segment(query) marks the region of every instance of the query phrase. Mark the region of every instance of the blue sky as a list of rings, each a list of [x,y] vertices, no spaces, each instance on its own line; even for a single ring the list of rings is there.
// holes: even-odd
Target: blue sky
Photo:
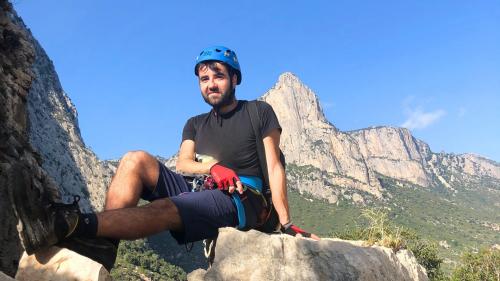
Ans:
[[[117,158],[129,150],[141,149],[163,156],[170,156],[178,150],[183,125],[189,117],[210,110],[202,100],[193,71],[195,57],[205,46],[225,45],[237,51],[243,74],[243,81],[237,92],[240,99],[253,99],[265,93],[285,70],[293,72],[318,95],[327,117],[335,126],[344,131],[382,125],[409,127],[416,137],[428,143],[432,150],[457,153],[474,152],[500,162],[500,1],[243,1],[221,2],[195,1],[54,1],[14,0],[15,8],[54,62],[63,87],[78,109],[81,132],[85,141],[102,159]]]

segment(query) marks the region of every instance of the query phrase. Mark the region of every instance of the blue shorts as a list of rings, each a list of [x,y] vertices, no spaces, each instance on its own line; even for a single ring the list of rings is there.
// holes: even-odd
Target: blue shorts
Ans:
[[[151,201],[162,198],[169,198],[176,206],[179,212],[183,225],[183,231],[169,231],[179,244],[183,244],[215,237],[220,227],[233,227],[238,224],[237,211],[235,206],[229,195],[219,190],[207,190],[199,192],[191,192],[191,187],[182,176],[170,170],[163,164],[159,162],[159,178],[156,186],[152,191],[148,188],[144,188],[141,198],[145,200]]]

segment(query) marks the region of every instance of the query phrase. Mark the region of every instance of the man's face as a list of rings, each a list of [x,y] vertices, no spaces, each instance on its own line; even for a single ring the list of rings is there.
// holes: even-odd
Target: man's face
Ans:
[[[216,109],[229,105],[233,102],[235,96],[234,91],[236,83],[236,74],[230,79],[227,68],[223,65],[219,63],[216,63],[216,68],[212,69],[206,65],[201,65],[198,70],[199,84],[202,95],[206,103],[207,103]]]

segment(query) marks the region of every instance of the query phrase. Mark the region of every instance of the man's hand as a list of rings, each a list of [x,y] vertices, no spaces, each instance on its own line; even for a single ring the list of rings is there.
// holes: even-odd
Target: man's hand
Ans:
[[[214,164],[210,169],[210,173],[217,185],[218,189],[224,190],[228,190],[229,193],[233,193],[236,187],[239,193],[242,194],[243,192],[243,186],[239,178],[233,170],[220,164]]]
[[[289,222],[288,224],[283,225],[282,224],[280,229],[282,233],[297,237],[304,237],[311,238],[315,240],[321,240],[321,238],[314,234],[312,234]]]

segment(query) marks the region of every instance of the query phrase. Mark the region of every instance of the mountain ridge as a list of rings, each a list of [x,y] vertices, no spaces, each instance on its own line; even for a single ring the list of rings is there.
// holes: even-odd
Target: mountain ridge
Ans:
[[[291,72],[285,72],[278,78],[278,82],[266,93],[260,98],[272,105],[283,127],[282,138],[282,149],[290,162],[299,165],[310,165],[334,174],[341,174],[364,183],[359,189],[377,196],[380,187],[373,179],[378,174],[409,182],[425,187],[432,187],[441,184],[451,188],[458,183],[452,179],[448,180],[443,179],[446,175],[436,169],[436,165],[444,166],[451,174],[458,170],[462,170],[469,176],[460,178],[470,181],[477,180],[485,175],[500,180],[500,164],[490,159],[468,153],[458,155],[451,153],[433,153],[428,144],[414,137],[408,129],[394,126],[373,126],[344,132],[339,130],[327,120],[321,108],[318,97]]]

